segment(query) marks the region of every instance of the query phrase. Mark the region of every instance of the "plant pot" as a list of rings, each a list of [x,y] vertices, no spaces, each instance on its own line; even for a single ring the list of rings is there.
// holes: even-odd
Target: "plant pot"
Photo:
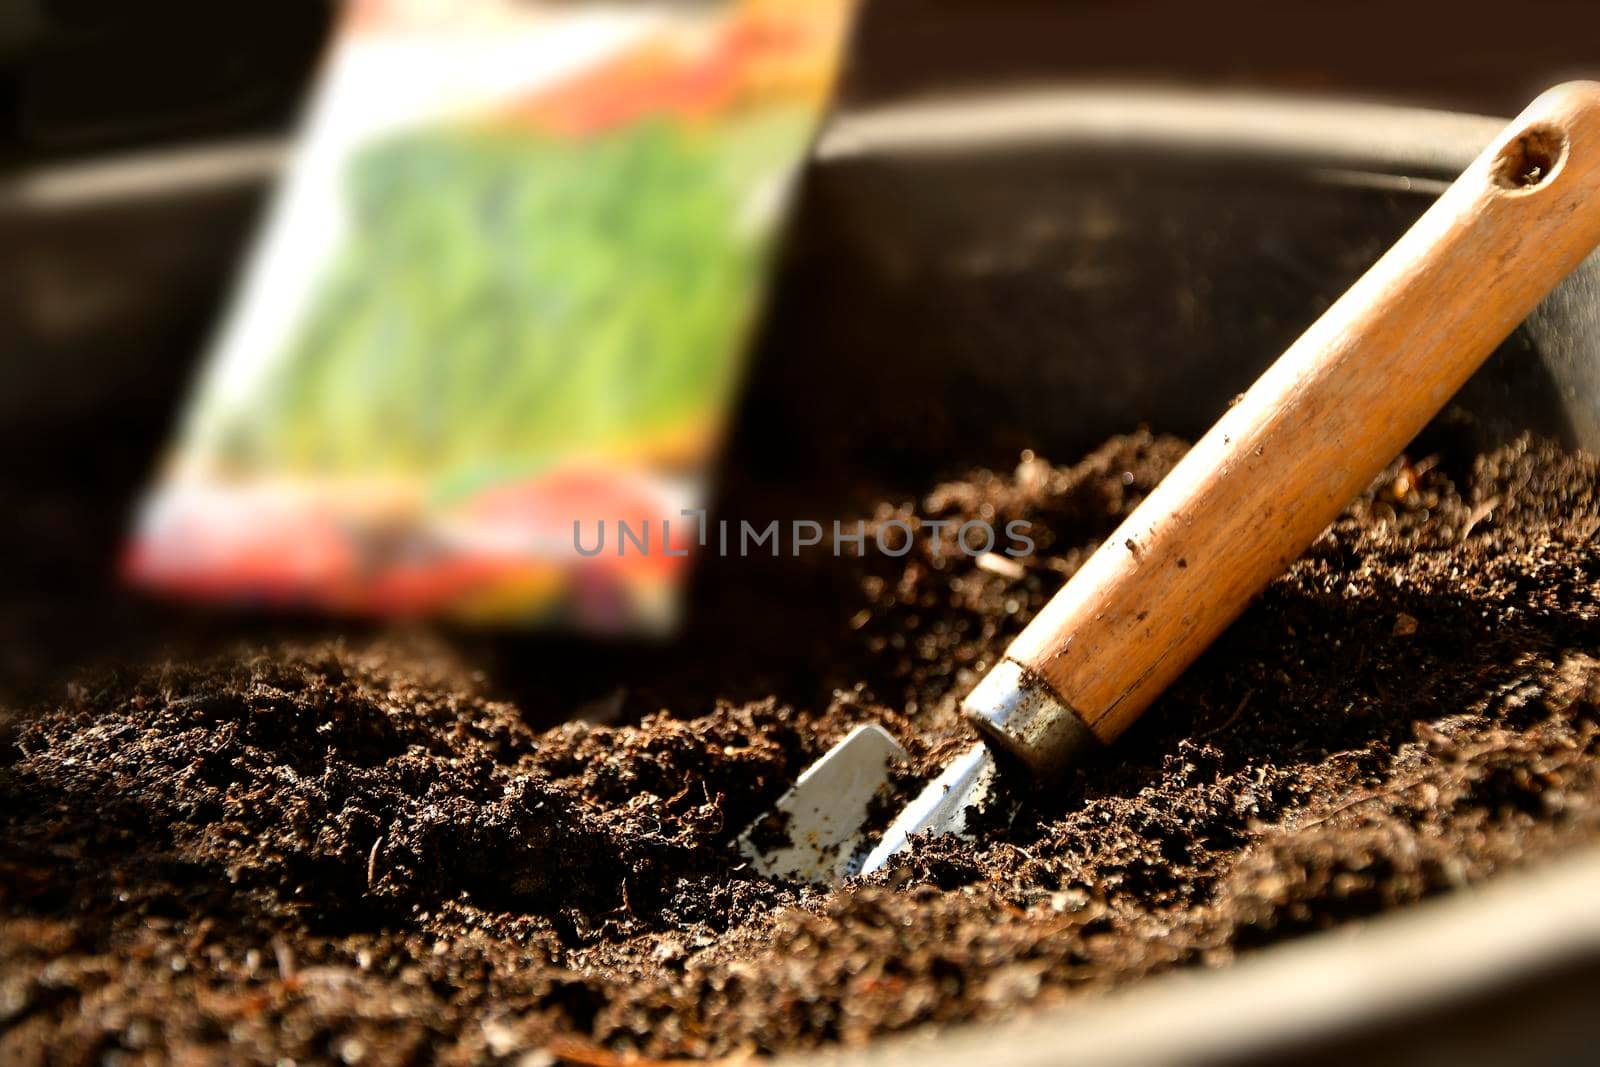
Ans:
[[[725,463],[721,509],[730,514],[838,514],[841,483],[921,489],[932,472],[972,463],[1011,464],[1023,448],[1064,459],[1137,424],[1195,436],[1410,223],[1501,126],[1498,120],[1384,107],[1075,90],[1045,90],[844,114],[820,138]],[[1600,982],[1600,852],[1588,851],[1383,917],[1254,953],[1229,969],[1189,971],[1011,1022],[890,1038],[840,1060],[883,1063],[1331,1061],[1345,1059],[1458,1062],[1574,1056],[1587,1048],[1587,1015]],[[136,492],[165,433],[216,289],[218,266],[236,253],[274,153],[260,145],[187,187],[86,182],[78,198],[40,200],[18,185],[0,205],[0,231],[12,240],[9,395],[5,440],[19,443],[12,471],[27,486],[78,478],[98,520],[54,557],[93,568],[121,537],[121,502]],[[1600,264],[1592,259],[1547,301],[1428,428],[1422,447],[1484,448],[1529,429],[1600,451]],[[50,334],[50,302],[87,262],[112,293],[81,332]],[[83,611],[72,603],[62,631],[80,637]],[[202,211],[213,226],[173,225]],[[93,240],[113,223],[121,240]]]

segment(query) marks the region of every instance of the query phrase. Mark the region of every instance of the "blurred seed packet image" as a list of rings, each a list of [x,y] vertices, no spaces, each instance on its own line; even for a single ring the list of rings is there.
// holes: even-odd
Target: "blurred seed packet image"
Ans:
[[[533,3],[510,0],[367,0],[346,6],[291,160],[153,487],[143,502],[121,566],[136,586],[182,597],[379,616],[442,616],[487,622],[557,625],[604,633],[666,631],[680,614],[684,580],[703,527],[682,513],[701,508],[792,185],[828,97],[851,14],[849,0],[764,0],[688,5]]]

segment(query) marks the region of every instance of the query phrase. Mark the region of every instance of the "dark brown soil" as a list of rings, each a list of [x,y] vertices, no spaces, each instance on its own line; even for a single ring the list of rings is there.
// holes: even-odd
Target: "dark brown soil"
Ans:
[[[820,711],[771,699],[712,706],[716,697],[758,691],[772,665],[746,646],[667,666],[641,691],[668,708],[631,725],[629,701],[561,707],[554,696],[501,701],[468,642],[421,634],[275,643],[197,660],[83,673],[62,699],[12,714],[0,739],[0,1061],[22,1064],[218,1059],[233,1062],[606,1062],[623,1053],[704,1058],[856,1042],[906,1027],[1011,1014],[1018,1005],[1058,1002],[1174,967],[1223,965],[1238,952],[1403,905],[1600,836],[1600,589],[1591,538],[1600,525],[1600,460],[1527,441],[1471,461],[1397,463],[1099,764],[1027,801],[1015,822],[979,843],[926,842],[891,870],[831,892],[771,885],[742,868],[730,841],[809,761],[857,721],[880,721],[907,742],[923,772],[965,739],[955,702],[1043,602],[1184,451],[1180,442],[1142,434],[1116,440],[1071,468],[1028,457],[1011,473],[979,472],[877,516],[1031,518],[1040,549],[1016,579],[959,556],[819,560],[818,605],[780,604],[736,621],[753,635],[809,632],[800,675],[841,692]],[[574,711],[623,723],[536,726]],[[560,657],[534,666],[562,693]]]

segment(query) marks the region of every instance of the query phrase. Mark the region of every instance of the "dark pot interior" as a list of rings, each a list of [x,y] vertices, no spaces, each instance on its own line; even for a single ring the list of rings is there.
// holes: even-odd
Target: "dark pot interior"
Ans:
[[[824,491],[842,470],[911,477],[914,486],[953,463],[1012,463],[1025,447],[1061,461],[1136,425],[1196,436],[1415,219],[1496,128],[1492,122],[1452,131],[1429,159],[1351,159],[1336,147],[1213,144],[1200,151],[1144,140],[1115,141],[1070,130],[1053,139],[1044,131],[999,144],[980,136],[990,103],[955,106],[971,119],[971,143],[963,145],[960,122],[936,144],[917,145],[916,134],[857,145],[813,169],[730,461],[749,474]],[[1600,263],[1592,259],[1507,342],[1434,423],[1420,447],[1435,448],[1447,437],[1476,449],[1529,429],[1594,449],[1600,440]],[[1070,113],[1075,97],[1064,93],[1056,105]]]

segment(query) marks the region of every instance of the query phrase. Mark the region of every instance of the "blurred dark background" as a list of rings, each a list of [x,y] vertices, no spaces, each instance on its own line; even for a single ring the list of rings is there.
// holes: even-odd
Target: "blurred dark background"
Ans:
[[[1542,0],[1518,4],[1351,2],[1186,2],[1174,0],[866,0],[842,103],[856,106],[931,92],[1042,81],[1115,79],[1167,84],[1278,88],[1325,92],[1495,114],[1512,114],[1544,84],[1600,70],[1600,6],[1586,0]],[[287,129],[336,6],[324,0],[0,0],[0,156],[8,166],[217,137],[269,134]]]
[[[867,4],[845,97],[856,103],[920,93],[1041,81],[1114,80],[1168,85],[1296,90],[1510,116],[1552,82],[1600,73],[1600,6],[1586,0],[1540,0],[1519,4],[1326,0],[1184,2],[1180,0],[891,0]]]
[[[12,165],[217,137],[280,132],[288,126],[315,63],[330,21],[331,4],[298,0],[275,2],[208,3],[197,0],[0,0],[0,130],[6,162]]]

